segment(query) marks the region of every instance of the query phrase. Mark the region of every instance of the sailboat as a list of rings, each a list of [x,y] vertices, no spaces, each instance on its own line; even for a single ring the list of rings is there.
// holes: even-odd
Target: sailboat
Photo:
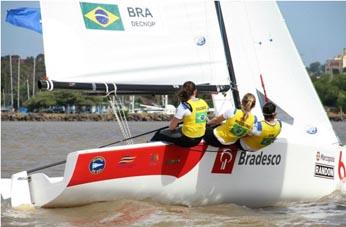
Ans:
[[[340,144],[310,80],[278,7],[275,2],[188,0],[167,0],[163,1],[145,0],[120,1],[116,0],[70,1],[42,0],[41,7],[46,69],[49,80],[39,82],[41,89],[79,89],[115,96],[121,94],[166,94],[174,92],[187,80],[195,81],[199,91],[211,91],[216,115],[229,106],[239,107],[239,97],[249,92],[255,94],[258,104],[253,111],[258,117],[262,116],[261,107],[266,100],[270,100],[278,106],[278,116],[283,122],[282,132],[274,143],[257,152],[238,151],[229,147],[213,147],[201,142],[197,147],[185,148],[163,142],[151,142],[82,150],[69,153],[66,160],[64,174],[60,177],[50,177],[42,173],[34,173],[39,169],[16,173],[9,179],[2,179],[2,197],[11,200],[12,206],[31,205],[38,207],[68,207],[123,198],[150,199],[164,203],[196,206],[231,202],[252,207],[262,207],[285,201],[318,199],[335,191],[345,189],[346,163],[346,148]]]

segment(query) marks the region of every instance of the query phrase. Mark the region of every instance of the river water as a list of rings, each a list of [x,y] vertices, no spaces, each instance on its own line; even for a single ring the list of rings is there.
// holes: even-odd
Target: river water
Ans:
[[[16,210],[11,208],[8,201],[1,201],[1,226],[290,226],[295,225],[346,226],[346,195],[337,191],[319,200],[307,202],[295,202],[285,203],[270,207],[254,209],[234,204],[227,204],[198,207],[190,207],[165,205],[150,201],[120,200],[110,202],[96,203],[82,207],[49,209],[26,209]],[[5,178],[16,172],[33,168],[50,163],[65,160],[67,153],[77,150],[100,146],[121,139],[117,131],[117,125],[112,122],[2,122],[1,129],[1,177]],[[165,126],[168,122],[129,122],[133,135],[141,133]],[[346,122],[333,122],[333,126],[341,141],[346,144]],[[61,176],[63,169],[63,165],[45,170],[49,176]],[[145,142],[151,137],[150,136],[138,138],[135,142]]]

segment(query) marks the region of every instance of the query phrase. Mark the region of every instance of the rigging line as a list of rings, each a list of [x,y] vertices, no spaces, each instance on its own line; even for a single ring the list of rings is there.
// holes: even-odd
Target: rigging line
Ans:
[[[132,137],[132,136],[129,125],[128,126],[128,122],[123,108],[120,110],[122,110],[123,118],[124,116],[124,121],[128,134],[129,138]],[[133,144],[134,143],[132,139],[129,141]],[[124,106],[124,103],[121,105]]]
[[[268,102],[268,99],[265,87],[264,81],[262,77],[262,74],[260,74],[261,83],[264,93],[265,98],[265,102]]]
[[[128,132],[126,128],[125,129],[124,121],[121,110],[122,108],[122,106],[119,100],[118,96],[114,96],[114,101],[120,121],[117,123],[121,124],[124,130],[124,138],[129,138]],[[130,144],[130,142],[127,143]]]
[[[123,121],[125,124],[125,128],[127,132],[128,136],[127,138],[128,138],[132,137],[130,129],[128,123],[125,113],[122,107],[125,105],[120,103],[122,102],[120,102],[120,98],[118,98],[119,102],[121,105],[120,106],[123,116]],[[113,82],[114,89],[114,93],[116,94],[117,88],[116,84]],[[128,141],[131,143],[134,144],[133,140],[132,139]]]
[[[114,96],[108,95],[107,95],[109,103],[110,103],[113,113],[115,116],[117,121],[122,134],[126,139],[126,134],[124,130],[123,126],[120,122],[120,119],[117,112],[115,104],[115,94]],[[126,143],[128,144],[127,140]]]
[[[131,137],[131,135],[129,127],[127,123],[127,120],[119,98],[116,93],[117,89],[117,87],[115,83],[113,81],[113,90],[109,92],[109,88],[107,83],[105,83],[107,97],[112,97],[109,95],[113,94],[112,98],[113,96],[112,102],[109,98],[113,112],[117,119],[117,122],[120,128],[124,138],[126,139]],[[133,144],[133,140],[126,140],[126,143],[129,144]],[[120,118],[118,112],[118,110],[120,114]],[[117,101],[117,97],[118,99],[120,101]]]
[[[119,97],[118,96],[115,98],[119,99],[116,101],[119,103],[117,103],[119,107],[120,117],[122,121],[122,123],[127,135],[127,139],[128,138],[132,137],[128,123],[123,107],[124,106]],[[133,144],[134,143],[132,139],[128,141],[130,142],[129,143]]]
[[[121,122],[125,131],[126,135],[126,138],[130,138],[131,136],[130,130],[128,125],[127,122],[126,116],[124,111],[122,102],[120,100],[118,96],[118,103],[117,103],[120,115]],[[128,144],[133,144],[133,140],[131,139],[129,139],[128,142]]]
[[[223,147],[215,147],[213,146],[211,147],[218,148],[217,150],[212,150],[208,149],[202,150],[204,149],[195,149],[191,147],[183,147],[184,149],[188,149],[188,150],[201,152],[216,153],[220,151],[219,148],[225,148]],[[243,152],[243,151],[247,152],[247,151],[237,147],[237,152]],[[176,145],[172,143],[167,145],[171,146]],[[208,147],[210,146],[212,145],[208,145]]]

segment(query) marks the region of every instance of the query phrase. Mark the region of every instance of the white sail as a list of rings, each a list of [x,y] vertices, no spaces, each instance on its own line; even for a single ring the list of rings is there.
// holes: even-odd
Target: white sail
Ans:
[[[286,122],[295,126],[295,130],[301,129],[306,134],[306,129],[312,133],[314,143],[321,143],[328,144],[337,143],[337,139],[327,116],[317,94],[314,89],[303,63],[293,42],[276,2],[262,1],[257,2],[249,1],[221,1],[222,8],[224,19],[236,77],[239,90],[241,95],[250,92],[257,94],[264,93],[260,75],[262,75],[265,89],[269,99],[276,103],[282,111],[281,118],[288,119]],[[262,116],[259,105],[258,104],[255,111],[257,115]]]
[[[98,0],[82,2],[74,0],[61,1],[43,0],[41,6],[45,59],[47,75],[50,80],[69,82],[110,82],[132,84],[181,84],[187,80],[191,80],[198,84],[229,84],[229,79],[218,22],[213,1],[199,0],[172,0],[158,1],[150,0],[124,1]]]

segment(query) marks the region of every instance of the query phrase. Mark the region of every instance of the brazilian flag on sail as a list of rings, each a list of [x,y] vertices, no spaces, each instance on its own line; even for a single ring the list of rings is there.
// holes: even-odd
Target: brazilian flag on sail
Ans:
[[[117,5],[109,4],[103,4],[91,3],[81,2],[80,4],[85,24],[86,28],[88,29],[111,30],[116,30],[123,31],[124,29],[119,10]]]

